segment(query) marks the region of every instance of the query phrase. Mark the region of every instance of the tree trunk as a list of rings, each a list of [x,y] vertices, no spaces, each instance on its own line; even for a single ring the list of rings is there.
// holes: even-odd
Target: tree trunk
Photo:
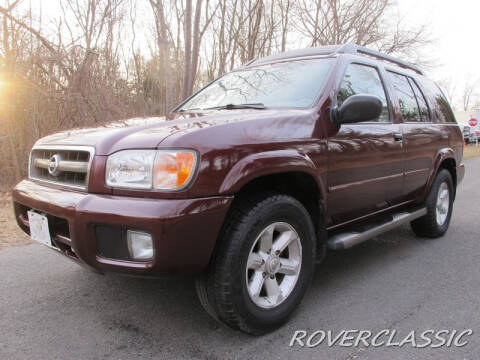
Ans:
[[[186,0],[185,19],[185,28],[184,32],[185,50],[184,72],[183,85],[183,99],[187,98],[189,94],[189,88],[190,80],[192,76],[192,46],[191,48],[192,42],[192,0]]]
[[[200,24],[201,12],[202,0],[197,0],[196,5],[194,22],[193,43],[192,55],[191,68],[191,74],[189,83],[188,92],[187,96],[190,96],[193,92],[194,83],[196,78],[198,67],[199,54],[200,44]]]
[[[12,104],[12,100],[15,98],[9,85],[4,93],[5,101],[4,99],[5,107],[4,111],[5,117],[4,121],[6,124],[10,150],[10,155],[12,158],[13,173],[14,177],[13,181],[16,182],[20,180],[22,176],[21,171],[21,167],[18,156],[18,150],[15,143],[14,138],[16,138],[15,133],[14,119],[12,115],[15,104]],[[7,84],[13,83],[14,65],[14,58],[10,50],[7,16],[3,16],[3,36],[4,58],[5,67],[4,68],[5,73],[4,78]]]
[[[218,63],[219,63],[217,76],[223,75],[225,71],[226,59],[227,55],[225,52],[226,43],[225,45],[225,32],[226,6],[227,8],[226,0],[221,3],[221,10],[220,27],[218,43],[219,51],[219,58]]]
[[[263,13],[263,0],[261,0],[253,6],[254,14],[250,14],[250,19],[249,30],[250,28],[248,39],[248,46],[247,61],[254,59],[256,55],[255,49],[260,29]],[[253,16],[255,16],[253,24],[251,24],[251,20]]]
[[[170,51],[168,39],[168,34],[164,8],[162,0],[158,0],[155,2],[150,0],[152,6],[155,10],[155,21],[157,36],[157,45],[159,50],[160,68],[160,73],[163,74],[165,91],[163,112],[166,116],[173,107],[172,95],[173,91],[171,74],[170,55]]]

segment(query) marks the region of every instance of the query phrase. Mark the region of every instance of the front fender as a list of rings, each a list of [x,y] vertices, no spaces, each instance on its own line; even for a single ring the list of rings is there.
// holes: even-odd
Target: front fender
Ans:
[[[305,154],[302,154],[295,150],[275,150],[252,154],[245,157],[235,164],[230,170],[221,185],[220,190],[220,194],[229,194],[234,193],[241,189],[247,183],[257,178],[268,175],[290,172],[301,172],[309,174],[315,180],[323,199],[325,194],[318,177],[316,167],[312,160]]]

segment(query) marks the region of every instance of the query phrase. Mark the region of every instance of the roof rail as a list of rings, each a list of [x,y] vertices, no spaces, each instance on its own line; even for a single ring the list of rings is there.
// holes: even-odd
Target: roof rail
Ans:
[[[250,60],[243,64],[241,67],[245,67],[251,64],[257,60],[257,58],[254,58]]]
[[[401,60],[395,57],[367,48],[363,46],[357,45],[350,43],[348,43],[341,46],[335,53],[347,54],[364,55],[370,56],[382,60],[388,61],[397,65],[404,68],[412,70],[416,72],[421,75],[424,75],[423,71],[415,65],[409,62]]]
[[[292,50],[277,54],[268,56],[261,58],[256,58],[249,61],[241,66],[241,68],[249,66],[253,64],[257,65],[258,64],[268,63],[274,61],[283,60],[287,60],[293,58],[307,57],[316,56],[329,56],[336,53],[339,48],[344,45],[332,45],[330,46],[325,46],[308,48],[302,49]]]
[[[268,63],[273,61],[286,60],[292,58],[297,58],[319,56],[330,56],[338,54],[344,54],[363,55],[373,57],[377,59],[387,61],[404,68],[412,70],[421,75],[424,75],[423,71],[418,67],[410,62],[404,61],[390,55],[386,54],[358,45],[350,43],[340,45],[330,45],[289,51],[274,55],[272,55],[262,58],[253,59],[241,66],[241,68],[249,66],[253,64],[258,65],[256,64]]]

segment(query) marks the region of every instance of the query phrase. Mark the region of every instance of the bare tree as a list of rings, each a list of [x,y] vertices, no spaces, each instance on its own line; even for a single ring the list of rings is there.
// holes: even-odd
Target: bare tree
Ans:
[[[310,41],[310,46],[316,46],[333,44],[354,43],[365,46],[369,46],[387,53],[404,53],[409,51],[417,45],[429,42],[424,25],[414,29],[405,30],[402,17],[395,13],[393,3],[389,0],[299,0],[295,4],[295,11],[296,29]]]
[[[278,2],[278,6],[280,10],[281,28],[281,45],[280,49],[282,53],[286,50],[287,36],[289,29],[290,25],[289,21],[290,17],[291,0],[279,0]]]
[[[477,89],[480,82],[480,79],[476,78],[473,78],[469,76],[466,80],[463,88],[462,95],[462,102],[463,110],[466,111],[470,110],[472,104],[475,100],[476,95],[477,97]]]
[[[457,88],[457,82],[452,78],[443,78],[437,82],[439,86],[440,86],[447,98],[449,102],[453,107],[454,104],[455,96]]]
[[[98,0],[58,0],[58,14],[47,17],[29,7],[29,2],[18,0],[0,0],[0,35],[1,115],[4,126],[0,127],[0,166],[8,170],[0,174],[0,187],[11,183],[25,174],[29,150],[37,138],[61,129],[91,126],[133,116],[165,115],[181,100],[189,95],[202,84],[253,59],[294,48],[353,42],[390,53],[401,54],[422,63],[421,48],[430,45],[425,26],[409,27],[392,0]],[[476,100],[476,82],[468,81],[463,92],[463,108],[469,108]],[[455,91],[446,91],[450,99]],[[150,41],[149,32],[154,35]]]
[[[157,44],[159,52],[160,62],[160,73],[164,80],[164,84],[163,84],[165,91],[163,112],[167,112],[173,107],[172,94],[173,93],[172,84],[170,60],[170,50],[168,32],[169,31],[165,16],[165,9],[163,0],[149,0],[155,16],[155,23]]]
[[[17,32],[16,25],[12,18],[5,16],[3,17],[2,32],[2,43],[3,47],[1,57],[3,67],[4,77],[2,80],[6,84],[15,82],[15,69],[17,60],[17,56],[15,53],[14,43],[16,36],[12,34]],[[16,131],[14,126],[15,122],[14,117],[15,110],[12,106],[12,102],[13,98],[12,89],[8,88],[4,93],[3,105],[1,104],[4,109],[4,123],[7,127],[8,139],[8,152],[12,157],[13,182],[21,178],[21,164],[19,160],[15,142],[15,138],[13,135]],[[5,15],[15,8],[19,1],[17,0],[6,8],[1,8],[1,12]]]
[[[183,85],[183,98],[186,98],[188,96],[190,84],[192,76],[191,72],[192,56],[191,50],[192,44],[192,0],[186,0],[185,14],[184,19],[184,46],[185,52]]]

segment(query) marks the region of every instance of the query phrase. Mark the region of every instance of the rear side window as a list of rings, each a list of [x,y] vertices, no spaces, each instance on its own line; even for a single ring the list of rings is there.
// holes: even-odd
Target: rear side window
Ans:
[[[412,87],[416,97],[418,104],[422,121],[426,122],[430,122],[430,114],[428,106],[425,98],[422,92],[416,83],[412,78],[408,78],[411,86]]]
[[[421,78],[420,84],[423,88],[432,108],[432,114],[438,122],[443,123],[456,123],[455,118],[448,102],[439,87],[433,82],[425,78]]]
[[[420,114],[420,110],[413,90],[407,77],[399,74],[388,71],[388,75],[391,82],[395,90],[404,122],[421,122],[422,118]]]
[[[376,68],[370,66],[357,64],[350,64],[348,66],[341,84],[337,97],[337,105],[340,106],[348,98],[353,95],[360,94],[365,94],[374,95],[380,98],[383,109],[381,115],[376,119],[371,121],[382,122],[389,122],[389,112],[384,88],[378,72]]]

